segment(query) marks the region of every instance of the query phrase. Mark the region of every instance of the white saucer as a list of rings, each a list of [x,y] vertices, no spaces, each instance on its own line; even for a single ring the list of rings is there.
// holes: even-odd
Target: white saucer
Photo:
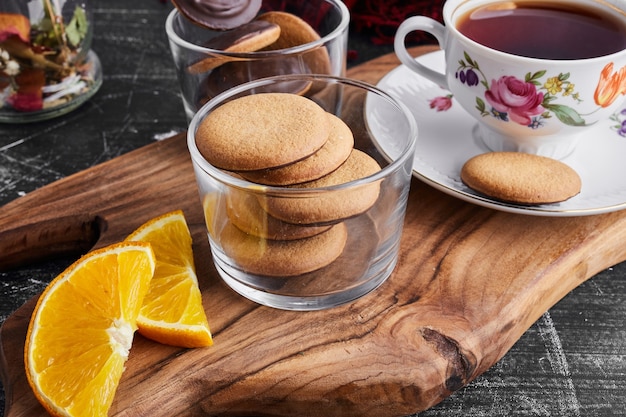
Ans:
[[[582,181],[582,189],[580,194],[562,203],[532,206],[517,205],[498,201],[477,193],[464,185],[460,178],[461,167],[470,157],[489,151],[483,143],[473,138],[472,130],[477,122],[453,100],[451,109],[439,112],[430,108],[430,101],[437,96],[445,96],[450,93],[411,71],[403,65],[389,72],[378,84],[379,88],[401,101],[411,110],[418,124],[418,137],[413,172],[416,177],[446,193],[472,203],[503,211],[541,216],[580,216],[610,212],[626,208],[626,137],[619,135],[618,128],[621,121],[626,119],[626,115],[615,115],[616,119],[599,123],[589,131],[572,154],[562,161],[577,171]],[[366,104],[366,115],[369,127],[374,137],[384,131],[384,125],[394,123]],[[443,70],[445,64],[442,50],[416,58],[421,62],[434,69]],[[394,154],[393,144],[377,143],[384,153]]]

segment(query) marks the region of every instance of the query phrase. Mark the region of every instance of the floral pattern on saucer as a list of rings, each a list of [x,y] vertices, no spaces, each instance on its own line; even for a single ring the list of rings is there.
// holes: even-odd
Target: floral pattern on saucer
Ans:
[[[626,138],[626,109],[622,109],[621,111],[617,112],[611,116],[611,121],[616,123],[611,127],[621,136]]]

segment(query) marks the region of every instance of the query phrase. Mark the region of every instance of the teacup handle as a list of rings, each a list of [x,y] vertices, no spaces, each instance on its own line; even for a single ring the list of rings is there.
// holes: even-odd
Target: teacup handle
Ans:
[[[408,34],[414,31],[424,31],[433,35],[437,40],[441,48],[445,49],[447,37],[445,26],[433,19],[423,16],[415,16],[407,19],[400,25],[396,33],[394,43],[394,49],[397,56],[401,62],[413,71],[444,88],[448,88],[445,74],[431,69],[418,62],[410,55],[405,46],[405,39]]]

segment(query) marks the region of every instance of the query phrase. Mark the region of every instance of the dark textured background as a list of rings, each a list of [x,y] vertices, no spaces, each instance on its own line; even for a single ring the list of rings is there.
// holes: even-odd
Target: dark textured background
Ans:
[[[109,0],[97,2],[93,48],[103,63],[104,85],[94,98],[78,110],[57,119],[28,125],[0,125],[0,205],[54,181],[186,129],[186,122],[164,30],[164,20],[171,6],[158,0]],[[500,361],[486,373],[439,405],[418,415],[422,417],[444,416],[449,417],[549,416],[555,417],[625,416],[626,410],[626,264],[620,264],[597,275],[572,292],[538,320]],[[0,273],[0,324],[25,301],[37,294],[74,259],[62,259],[58,261]],[[349,66],[392,51],[389,45],[375,46],[366,32],[351,32]],[[4,392],[0,391],[0,410],[4,410]]]

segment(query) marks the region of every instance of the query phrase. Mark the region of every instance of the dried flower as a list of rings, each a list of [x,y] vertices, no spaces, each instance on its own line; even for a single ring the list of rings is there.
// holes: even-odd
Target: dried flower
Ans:
[[[8,105],[19,111],[35,111],[44,108],[47,104],[79,94],[91,80],[83,80],[80,74],[80,60],[86,54],[82,49],[83,40],[88,36],[89,24],[85,10],[80,5],[75,8],[69,22],[65,22],[56,2],[49,0],[41,0],[39,14],[42,18],[32,24],[27,16],[13,13],[0,13],[0,87],[2,91],[0,106]]]

